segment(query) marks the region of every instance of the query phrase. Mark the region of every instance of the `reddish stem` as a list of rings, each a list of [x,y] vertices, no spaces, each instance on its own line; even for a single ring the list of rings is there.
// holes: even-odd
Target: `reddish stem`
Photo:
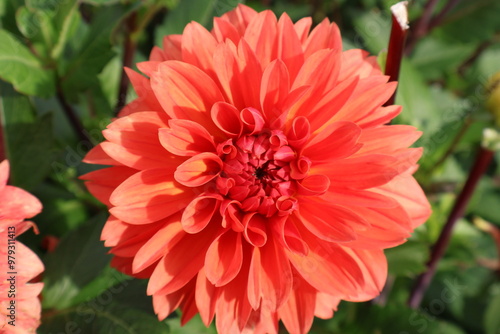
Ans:
[[[427,271],[420,275],[417,279],[410,296],[408,303],[410,307],[414,309],[418,308],[431,281],[436,270],[437,264],[443,256],[451,237],[452,231],[458,219],[462,217],[469,201],[481,177],[486,171],[494,155],[494,152],[485,148],[481,148],[477,156],[475,163],[461,192],[457,198],[455,204],[441,233],[437,241],[432,250],[431,257],[427,265]]]
[[[392,26],[388,49],[385,71],[385,74],[389,76],[389,81],[397,81],[399,76],[405,41],[408,29],[407,18],[407,13],[406,2],[401,2],[391,7],[392,15]],[[395,92],[385,104],[386,105],[390,105],[394,104],[396,92]]]

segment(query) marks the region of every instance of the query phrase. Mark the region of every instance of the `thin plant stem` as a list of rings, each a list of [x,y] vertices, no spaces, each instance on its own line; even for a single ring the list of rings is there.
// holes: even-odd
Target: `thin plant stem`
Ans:
[[[481,177],[486,171],[494,155],[494,151],[481,147],[476,158],[476,160],[470,172],[467,180],[461,192],[457,198],[453,208],[441,233],[432,250],[430,259],[427,265],[427,270],[417,278],[416,282],[411,292],[408,303],[411,308],[416,309],[418,308],[429,285],[435,273],[438,263],[443,256],[447,248],[452,235],[452,231],[456,223],[463,215],[470,199]]]
[[[132,67],[133,59],[136,48],[136,43],[132,36],[136,28],[136,19],[138,13],[134,12],[127,18],[126,23],[126,32],[125,36],[123,58],[122,62],[124,67]],[[126,102],[127,93],[129,84],[129,80],[124,68],[123,67],[119,85],[118,98],[117,103],[115,107],[115,114],[118,114],[121,109],[125,106]]]
[[[449,0],[440,12],[436,15],[432,19],[429,24],[429,30],[430,30],[442,24],[443,21],[447,14],[460,3],[461,0]]]
[[[389,76],[389,81],[396,81],[398,80],[407,32],[409,28],[408,24],[407,1],[402,1],[391,7],[392,15],[392,25],[389,43],[385,70],[385,74]],[[390,105],[394,104],[396,92],[395,92],[385,104],[386,105]]]
[[[80,121],[75,112],[69,103],[68,103],[60,86],[57,86],[57,96],[58,100],[62,107],[64,112],[66,115],[70,123],[77,135],[82,141],[87,142],[92,145],[92,141],[87,132]]]
[[[432,14],[439,0],[430,0],[425,4],[423,12],[419,19],[415,23],[415,27],[409,37],[409,40],[405,50],[405,54],[410,54],[414,47],[416,43],[419,39],[427,34],[432,17]]]

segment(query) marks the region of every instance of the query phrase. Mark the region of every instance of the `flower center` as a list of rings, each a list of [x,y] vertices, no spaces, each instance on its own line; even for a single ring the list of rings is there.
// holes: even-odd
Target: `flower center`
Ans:
[[[280,211],[283,202],[295,194],[297,188],[295,180],[291,176],[291,162],[296,160],[296,152],[289,146],[285,135],[280,129],[251,135],[244,135],[235,140],[230,139],[218,145],[218,153],[224,164],[223,169],[216,182],[217,189],[220,193],[228,198],[240,202],[242,211],[251,212],[257,212],[269,217]],[[289,201],[284,206],[290,206]],[[294,208],[290,207],[286,211]]]

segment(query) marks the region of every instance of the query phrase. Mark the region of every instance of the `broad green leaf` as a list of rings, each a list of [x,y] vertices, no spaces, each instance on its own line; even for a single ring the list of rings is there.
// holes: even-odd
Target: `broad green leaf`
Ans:
[[[24,6],[17,10],[16,15],[16,20],[18,27],[21,32],[30,42],[37,52],[40,58],[46,63],[49,61],[48,56],[56,41],[58,32],[54,27],[52,23],[50,14],[45,10],[29,8]]]
[[[500,333],[500,285],[497,283],[496,285],[492,286],[491,291],[492,291],[491,298],[485,313],[484,318],[484,326],[486,334],[496,334]]]
[[[62,82],[65,95],[74,101],[77,93],[85,90],[94,85],[98,85],[97,76],[108,62],[113,58],[114,54],[110,40],[110,34],[116,22],[122,17],[124,10],[122,7],[111,6],[104,8],[97,13],[89,29],[86,33],[81,44],[72,53],[70,60],[65,64],[61,70],[63,74]]]
[[[10,161],[11,167],[11,173],[10,178],[12,183],[17,186],[27,189],[31,189],[38,185],[47,175],[50,171],[50,163],[54,155],[52,129],[52,115],[47,113],[41,117],[36,117],[32,106],[28,98],[14,91],[11,85],[4,82],[0,81],[0,117],[2,120],[7,156]]]
[[[0,29],[0,78],[13,84],[14,88],[21,93],[28,95],[33,95],[43,97],[49,97],[55,94],[55,76],[53,70],[44,68],[40,60],[33,55],[28,48],[19,42],[13,35],[6,31]]]
[[[54,252],[48,254],[44,260],[46,267],[44,274],[44,280],[45,284],[43,304],[45,308],[50,308],[63,309],[74,304],[74,299],[86,285],[90,283],[98,277],[110,261],[110,256],[100,240],[100,235],[104,222],[106,218],[104,214],[100,214],[88,222],[74,230],[61,239],[60,243]]]
[[[411,240],[397,247],[385,250],[389,266],[389,272],[394,275],[399,276],[413,276],[426,270],[426,263],[429,257],[429,249],[428,245],[421,242],[411,241]]]

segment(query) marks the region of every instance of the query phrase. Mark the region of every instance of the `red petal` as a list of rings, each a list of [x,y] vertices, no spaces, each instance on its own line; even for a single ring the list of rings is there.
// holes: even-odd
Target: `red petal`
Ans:
[[[205,260],[205,269],[206,275],[209,281],[216,286],[224,286],[233,280],[239,274],[243,260],[243,255],[241,233],[236,233],[231,230],[229,230],[217,238],[210,246],[207,252]]]
[[[182,35],[182,61],[193,65],[202,70],[209,75],[214,77],[215,75],[213,71],[213,55],[217,46],[217,42],[210,32],[206,30],[203,26],[196,22],[194,20],[186,26]]]
[[[204,195],[202,194],[194,199],[185,209],[182,214],[182,218],[181,222],[184,230],[188,233],[197,233],[204,229],[208,225],[212,218],[214,214],[218,209],[221,201],[222,201],[222,196],[215,194],[208,194]]]
[[[304,62],[304,54],[301,43],[290,18],[286,13],[283,13],[280,18],[277,25],[278,31],[277,35],[278,43],[277,57],[282,60],[288,69],[292,83]]]
[[[216,288],[207,278],[205,274],[205,270],[201,269],[197,276],[196,287],[195,300],[197,307],[199,310],[200,316],[204,324],[208,327],[212,321],[215,313],[216,302],[221,289]]]
[[[255,311],[260,306],[265,313],[274,312],[282,306],[289,296],[292,289],[293,281],[290,263],[285,254],[282,247],[271,238],[269,238],[268,243],[264,246],[259,248],[255,247],[253,251],[248,282],[248,299]]]
[[[197,187],[207,183],[219,175],[222,170],[223,163],[218,156],[212,153],[201,153],[194,156],[187,160],[179,166],[177,168],[174,175],[176,181],[188,187]]]
[[[114,167],[106,168],[91,172],[81,176],[80,179],[86,180],[85,184],[90,193],[107,206],[112,206],[109,199],[114,190],[123,182],[138,171],[134,169],[124,166],[116,166]]]
[[[211,120],[209,111],[214,103],[224,100],[222,95],[214,81],[205,73],[201,70],[193,65],[177,61],[167,61],[160,64],[157,71],[152,73],[151,82],[151,86],[158,100],[167,114],[172,118],[181,119],[188,119],[200,124],[208,130],[211,134],[217,133],[217,129]]]
[[[308,333],[313,323],[316,301],[316,290],[300,278],[294,278],[294,289],[290,295],[286,303],[279,309],[278,314],[286,328],[291,333],[304,334]]]
[[[197,195],[190,190],[183,187],[174,181],[173,174],[171,169],[153,169],[139,172],[130,177],[114,190],[109,201],[116,206],[109,211],[118,218],[126,222],[133,224],[148,224],[157,221],[185,208],[188,203]]]
[[[328,177],[324,175],[316,174],[318,175],[310,175],[298,182],[298,193],[302,195],[309,196],[316,196],[324,194],[328,189],[330,185],[330,181]]]
[[[302,154],[310,159],[314,162],[317,162],[347,158],[358,151],[362,145],[358,143],[358,140],[362,131],[354,122],[334,122],[310,140],[302,152]]]
[[[0,220],[22,220],[33,217],[42,211],[42,205],[38,199],[34,196],[22,189],[14,186],[6,185],[0,192]]]
[[[306,58],[319,50],[325,49],[342,50],[342,41],[339,28],[335,23],[330,23],[326,18],[312,30],[309,36],[305,45],[305,54]]]
[[[211,110],[211,115],[214,122],[220,130],[221,130],[227,135],[231,137],[237,137],[241,135],[243,125],[241,119],[240,119],[238,110],[230,104],[223,102],[219,102],[214,104]]]
[[[268,65],[263,73],[260,94],[261,107],[268,123],[272,124],[275,120],[279,119],[282,114],[284,104],[288,96],[290,88],[290,79],[286,65],[279,58]]]
[[[272,11],[266,10],[258,14],[250,23],[245,31],[244,38],[256,55],[263,67],[268,65],[272,60],[276,58],[277,46],[276,40],[277,32],[277,21],[276,17]]]
[[[169,128],[164,128],[159,130],[159,138],[161,145],[171,153],[181,156],[192,156],[204,152],[215,152],[215,144],[213,139],[209,132],[201,125],[189,120],[179,120],[173,119],[168,122]]]

